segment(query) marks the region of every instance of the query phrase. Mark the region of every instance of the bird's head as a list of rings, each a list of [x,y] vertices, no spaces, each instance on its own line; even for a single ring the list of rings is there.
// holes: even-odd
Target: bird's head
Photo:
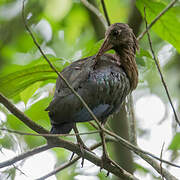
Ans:
[[[105,34],[105,38],[103,43],[97,55],[98,56],[102,55],[102,54],[111,49],[114,49],[116,51],[117,49],[121,49],[123,47],[127,47],[129,46],[133,48],[134,54],[138,48],[138,43],[136,38],[132,30],[127,24],[119,23],[114,23],[116,24],[112,24],[107,30]]]

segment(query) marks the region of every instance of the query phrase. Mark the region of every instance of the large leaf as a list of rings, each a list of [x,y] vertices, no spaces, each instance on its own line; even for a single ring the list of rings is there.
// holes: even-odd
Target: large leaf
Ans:
[[[20,93],[28,87],[33,84],[37,82],[49,80],[55,80],[57,77],[57,75],[50,67],[46,62],[38,60],[39,61],[36,61],[31,64],[25,66],[21,66],[17,68],[18,70],[14,72],[4,75],[0,76],[0,92],[4,94],[6,97],[11,98]],[[54,61],[52,61],[55,67],[60,71],[66,66],[70,63],[64,63],[63,65],[62,61],[52,60]],[[32,88],[34,93],[34,91],[40,86],[37,86]],[[16,66],[13,68],[9,68],[15,70],[17,66]],[[27,102],[27,99],[24,100]]]
[[[178,6],[173,7],[166,12],[153,26],[152,28],[156,33],[156,34],[164,40],[168,41],[170,43],[180,52],[180,8],[179,3]],[[137,0],[136,3],[136,4],[142,15],[143,17],[144,15],[144,7],[146,7],[146,14],[148,23],[152,22],[152,21],[167,5],[167,3],[163,0],[159,1],[151,0]]]

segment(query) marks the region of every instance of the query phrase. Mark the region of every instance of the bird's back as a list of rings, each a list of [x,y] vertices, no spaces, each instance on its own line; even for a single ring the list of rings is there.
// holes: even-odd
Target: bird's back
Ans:
[[[111,114],[118,109],[121,104],[127,95],[130,91],[130,83],[128,78],[126,74],[122,68],[116,63],[116,59],[110,55],[105,54],[100,56],[98,60],[96,65],[94,66],[95,59],[93,56],[88,58],[73,62],[70,66],[66,67],[62,72],[62,74],[72,86],[85,101],[99,120],[105,123],[105,119]],[[52,128],[51,133],[69,133],[72,128],[74,123],[79,122],[86,122],[92,120],[91,116],[87,110],[80,101],[72,92],[60,78],[58,77],[56,84],[56,89],[54,97],[48,108],[49,114],[51,120]]]

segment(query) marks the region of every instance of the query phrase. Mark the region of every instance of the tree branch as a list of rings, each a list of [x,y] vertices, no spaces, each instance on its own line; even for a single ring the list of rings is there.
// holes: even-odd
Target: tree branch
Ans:
[[[169,5],[160,12],[158,16],[157,14],[157,17],[147,26],[146,30],[141,33],[138,37],[137,39],[138,41],[142,39],[143,37],[147,32],[157,21],[158,20],[162,17],[162,15],[166,13],[172,6],[173,8],[173,5],[179,0],[172,0],[170,4],[169,2]]]
[[[110,26],[111,25],[109,17],[107,11],[104,1],[105,0],[101,0],[101,2],[104,13],[108,26]]]
[[[173,111],[175,118],[176,121],[179,126],[180,126],[180,122],[178,118],[177,114],[171,99],[170,94],[168,90],[168,88],[165,81],[162,73],[161,70],[160,66],[157,59],[156,58],[152,45],[152,43],[148,29],[148,27],[146,17],[146,12],[144,7],[144,12],[146,27],[148,38],[149,43],[150,47],[153,57],[154,60],[160,76],[161,80],[167,95],[169,101]]]
[[[136,152],[140,152],[141,153],[152,157],[155,158],[155,159],[167,164],[175,167],[180,168],[180,165],[177,165],[170,162],[162,159],[158,157],[153,154],[143,150],[138,147],[133,145],[133,144],[130,143],[126,140],[122,138],[116,134],[104,128],[104,130],[103,128],[104,132],[115,138],[127,148],[131,150],[136,153]]]
[[[1,103],[13,114],[18,118],[31,129],[38,133],[46,134],[50,133],[48,131],[39,125],[37,124],[29,118],[22,112],[17,108],[5,97],[0,93],[0,103]]]
[[[10,133],[17,134],[25,136],[36,136],[51,137],[66,137],[70,136],[83,135],[88,135],[98,133],[100,132],[100,130],[87,132],[82,133],[70,134],[39,134],[29,133],[18,131],[13,130],[4,128],[0,128],[0,130],[9,132]]]
[[[108,27],[108,26],[103,16],[98,9],[91,4],[86,0],[81,0],[82,3],[90,10],[98,17],[104,26],[106,30]]]
[[[58,167],[51,172],[35,180],[43,180],[51,176],[56,174],[57,173],[70,166],[76,162],[82,157],[78,156],[76,157],[72,160],[66,163],[65,163],[62,165]],[[97,143],[90,147],[91,150],[93,150],[97,148],[103,144],[101,143]],[[106,142],[111,141],[113,140],[111,139],[106,139]]]
[[[0,168],[6,167],[12,165],[17,162],[31,156],[47,150],[51,148],[52,148],[52,146],[47,144],[45,145],[44,145],[40,147],[33,149],[27,152],[21,154],[15,157],[4,162],[0,163]]]

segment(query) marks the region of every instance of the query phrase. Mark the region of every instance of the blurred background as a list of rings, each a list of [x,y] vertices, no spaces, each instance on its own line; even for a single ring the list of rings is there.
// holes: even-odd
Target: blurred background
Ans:
[[[20,109],[34,121],[49,130],[50,124],[47,112],[44,111],[53,97],[54,87],[57,76],[42,57],[33,42],[30,36],[25,29],[21,16],[22,4],[22,0],[0,0],[0,91],[8,98]],[[109,118],[108,125],[115,132],[126,139],[133,140],[128,133],[133,111],[135,121],[138,145],[143,149],[148,151],[159,157],[164,143],[162,157],[177,164],[180,164],[180,132],[174,119],[173,113],[150,51],[146,34],[140,41],[140,49],[136,57],[139,73],[139,81],[138,88],[132,93],[131,104],[127,100],[121,107],[120,112]],[[87,8],[83,4],[80,0],[30,0],[25,2],[25,10],[28,24],[35,36],[44,52],[55,66],[61,71],[65,67],[75,60],[95,54],[98,50],[104,36],[105,28],[98,18]],[[180,4],[179,0],[175,6],[168,11],[150,30],[153,48],[157,56],[175,107],[179,117],[180,101]],[[166,7],[170,0],[105,0],[105,2],[111,23],[121,22],[128,23],[133,29],[137,37],[145,28],[145,24],[143,18],[143,9],[146,5],[147,21],[151,22],[162,9]],[[17,180],[26,179],[36,179],[50,172],[55,168],[68,161],[72,153],[64,149],[54,148],[17,163],[13,166],[8,167],[0,170],[0,179],[13,179]],[[124,168],[141,179],[161,179],[160,175],[156,173],[152,167],[140,158],[118,144],[112,143],[108,143],[108,151],[110,156]],[[5,131],[0,131],[0,163],[10,158],[46,143],[42,137],[24,136],[9,133]],[[55,175],[48,178],[49,180],[64,179],[70,180],[73,179],[80,180],[85,178],[89,180],[118,179],[110,174],[109,177],[105,177],[106,171],[99,171],[100,168],[85,160],[84,168],[81,168],[81,160]],[[0,127],[25,132],[33,133],[33,131],[27,127],[0,104]],[[81,136],[87,147],[100,140],[99,135],[94,134]],[[87,132],[94,129],[87,123],[81,123],[77,125],[80,132]],[[176,168],[171,167],[163,164],[173,175],[180,178],[180,171]],[[88,0],[94,5],[103,13],[100,0]],[[65,140],[75,141],[74,137],[66,137]],[[101,147],[94,152],[101,156]]]

